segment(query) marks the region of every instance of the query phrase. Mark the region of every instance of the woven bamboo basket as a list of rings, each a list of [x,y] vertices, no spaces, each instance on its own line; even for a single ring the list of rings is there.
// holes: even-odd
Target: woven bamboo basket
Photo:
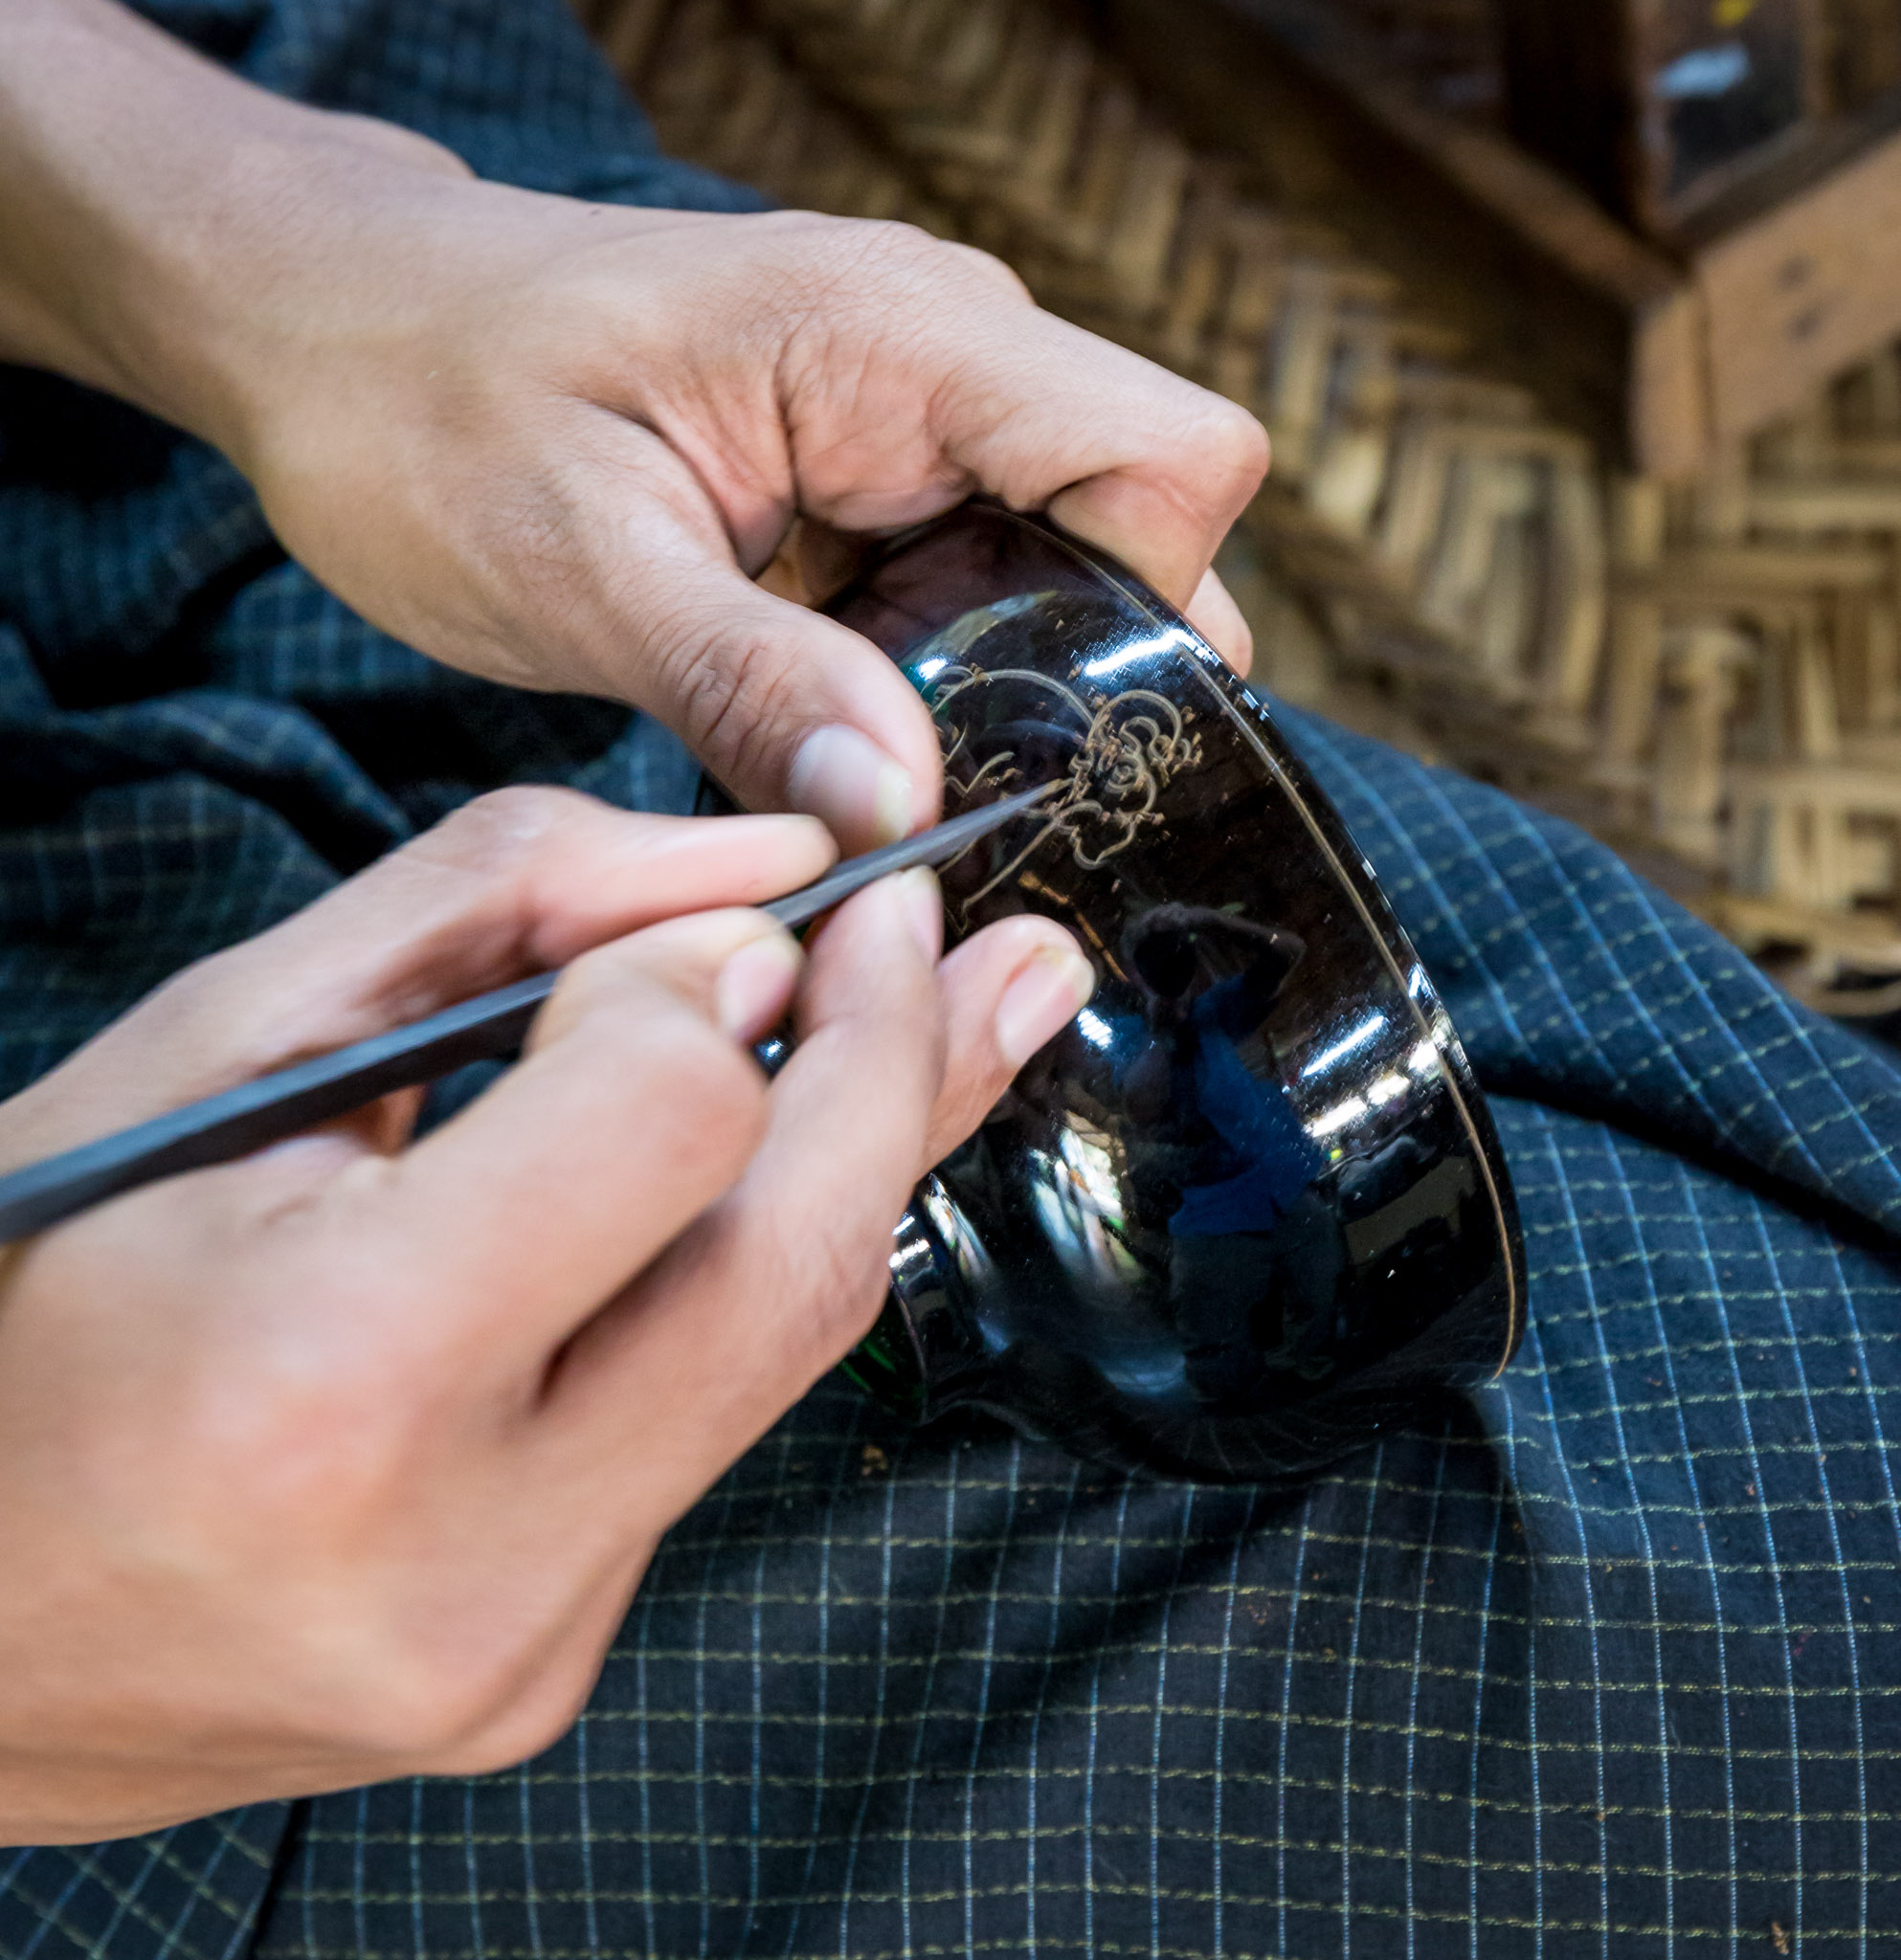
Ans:
[[[1587,822],[1826,1006],[1879,1004],[1844,985],[1901,970],[1901,354],[1885,353],[1686,490],[1618,475],[1527,392],[1490,376],[1384,272],[1333,234],[1264,202],[1224,161],[1194,150],[1053,2],[1045,0],[586,0],[587,20],[676,152],[753,183],[786,204],[909,221],[997,253],[1047,305],[1222,391],[1258,413],[1274,437],[1276,469],[1224,568],[1254,620],[1267,687],[1494,780]],[[1443,0],[1442,24],[1469,36],[1477,6]]]

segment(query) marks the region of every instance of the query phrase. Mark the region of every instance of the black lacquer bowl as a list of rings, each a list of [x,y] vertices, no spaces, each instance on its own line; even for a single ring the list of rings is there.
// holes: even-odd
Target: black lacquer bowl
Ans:
[[[1174,1476],[1233,1481],[1295,1479],[1418,1413],[1436,1391],[1488,1380],[1510,1360],[1524,1324],[1524,1262],[1515,1207],[1488,1113],[1443,1008],[1343,824],[1249,691],[1177,614],[1126,569],[1047,523],[977,503],[893,542],[827,610],[898,660],[935,712],[947,749],[947,813],[1042,781],[1061,785],[1038,811],[981,843],[943,874],[951,939],[1022,909],[1060,919],[1090,953],[1101,979],[1094,1000],[1027,1068],[981,1131],[922,1184],[897,1236],[888,1308],[848,1367],[874,1395],[919,1420],[973,1404],[1086,1457]]]

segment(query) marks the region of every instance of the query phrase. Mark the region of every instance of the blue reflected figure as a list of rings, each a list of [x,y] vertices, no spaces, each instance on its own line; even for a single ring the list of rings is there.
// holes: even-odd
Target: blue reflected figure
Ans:
[[[1143,992],[1147,1041],[1128,1066],[1123,1085],[1129,1113],[1153,1140],[1149,1163],[1177,1192],[1165,1226],[1172,1242],[1169,1304],[1190,1388],[1207,1403],[1228,1406],[1254,1401],[1272,1371],[1290,1370],[1308,1381],[1323,1373],[1344,1249],[1333,1214],[1313,1187],[1327,1167],[1326,1154],[1307,1130],[1279,1074],[1262,1024],[1284,984],[1305,955],[1304,942],[1291,932],[1208,908],[1164,904],[1130,924],[1121,942],[1125,969]]]

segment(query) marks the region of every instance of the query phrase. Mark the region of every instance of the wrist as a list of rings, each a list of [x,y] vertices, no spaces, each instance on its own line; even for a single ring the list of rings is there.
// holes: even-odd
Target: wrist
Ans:
[[[119,396],[223,446],[235,437],[276,318],[297,313],[300,259],[322,258],[324,242],[347,237],[347,203],[367,177],[426,181],[467,174],[459,160],[429,140],[388,124],[285,101],[218,68],[107,0],[13,0],[0,19],[0,358],[47,368]]]
[[[303,110],[232,144],[216,194],[190,224],[137,249],[140,299],[122,315],[113,390],[212,443],[249,474],[278,402],[314,367],[314,354],[347,338],[349,311],[364,280],[375,278],[386,217],[397,209],[411,213],[466,182],[470,172],[450,151],[393,125]]]

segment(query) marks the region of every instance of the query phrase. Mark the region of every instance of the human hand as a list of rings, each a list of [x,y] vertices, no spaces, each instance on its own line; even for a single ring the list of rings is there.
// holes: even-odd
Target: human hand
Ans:
[[[250,477],[281,541],[321,580],[374,623],[444,662],[523,686],[603,694],[647,708],[679,731],[744,804],[816,813],[854,849],[930,821],[939,801],[940,763],[929,718],[891,665],[857,635],[754,583],[801,517],[825,540],[916,523],[980,490],[1051,516],[1130,564],[1242,666],[1248,635],[1209,562],[1265,467],[1265,434],[1240,408],[1035,307],[1000,262],[906,227],[794,213],[736,216],[606,207],[480,182],[421,138],[277,100],[209,65],[101,0],[18,0],[0,19],[0,357],[38,361],[126,395],[220,445]]]
[[[1023,1059],[1082,1004],[1088,968],[1056,925],[1026,916],[989,929],[936,963],[942,911],[928,873],[883,881],[839,911],[809,955],[750,904],[811,880],[832,856],[821,827],[797,816],[693,821],[627,815],[560,791],[513,791],[481,801],[275,930],[190,969],[0,1112],[0,1166],[11,1166],[543,968],[571,961],[519,1065],[446,1125],[412,1144],[413,1094],[245,1160],[149,1186],[0,1254],[0,1843],[80,1841],[133,1833],[238,1803],[418,1773],[477,1773],[549,1744],[580,1708],[660,1533],[872,1322],[883,1294],[892,1231],[915,1176],[973,1128]],[[796,1053],[770,1085],[748,1051],[795,997]]]
[[[612,209],[391,168],[332,249],[312,251],[284,281],[298,313],[251,320],[223,369],[239,378],[215,424],[291,552],[361,612],[439,659],[523,686],[567,688],[626,699],[670,724],[744,803],[816,813],[861,847],[932,820],[940,790],[937,743],[920,702],[890,663],[853,633],[753,583],[800,514],[831,533],[870,534],[932,516],[979,489],[1039,508],[1126,559],[1245,665],[1246,631],[1208,563],[1264,466],[1264,437],[1244,412],[1037,308],[1000,263],[906,228],[793,213],[742,217]]]

